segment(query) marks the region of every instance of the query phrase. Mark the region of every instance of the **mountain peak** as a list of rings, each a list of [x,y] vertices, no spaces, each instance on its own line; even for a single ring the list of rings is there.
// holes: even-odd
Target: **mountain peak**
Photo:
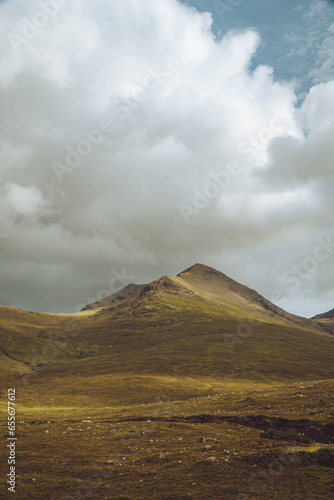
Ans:
[[[204,268],[204,269],[209,267],[200,263],[196,263],[191,266],[178,274],[177,276],[179,276],[184,273],[192,271],[199,271]]]
[[[214,285],[220,287],[232,289],[236,290],[236,289],[240,290],[240,288],[245,289],[245,287],[236,281],[229,277],[223,273],[209,266],[204,265],[199,263],[197,263],[183,271],[176,276],[185,281],[190,282],[196,285],[201,283],[212,286]]]
[[[213,268],[209,266],[204,265],[200,263],[197,263],[186,269],[177,275],[179,277],[187,273],[191,273],[197,276],[201,276],[202,277],[211,275],[211,276],[215,275],[229,279],[224,273],[220,272]]]

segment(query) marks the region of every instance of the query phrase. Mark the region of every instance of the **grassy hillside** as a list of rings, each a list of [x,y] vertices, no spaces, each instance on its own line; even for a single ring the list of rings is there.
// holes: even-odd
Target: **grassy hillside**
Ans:
[[[7,389],[15,386],[18,442],[17,477],[17,496],[22,500],[33,498],[37,500],[109,499],[120,500],[163,499],[286,500],[331,498],[334,493],[333,472],[334,458],[334,418],[333,381],[334,337],[331,333],[333,321],[329,319],[306,320],[287,313],[253,291],[211,268],[196,265],[175,277],[163,277],[147,285],[131,285],[73,315],[40,314],[0,306],[0,406],[2,435],[7,436]],[[0,469],[7,470],[6,456],[0,453]],[[1,498],[11,498],[3,484],[0,491]]]
[[[7,308],[0,308],[1,339],[0,343],[2,379],[11,379],[16,375],[16,383],[24,388],[25,400],[27,404],[36,402],[36,393],[42,392],[44,402],[49,404],[57,400],[66,405],[70,399],[92,405],[97,390],[101,401],[121,404],[145,400],[152,402],[162,393],[180,398],[210,393],[231,382],[274,384],[291,381],[331,378],[334,374],[334,338],[322,328],[318,322],[291,315],[271,304],[255,292],[212,269],[201,265],[196,265],[176,277],[164,277],[147,285],[133,286],[89,307],[84,311],[71,315],[58,315],[33,313]]]

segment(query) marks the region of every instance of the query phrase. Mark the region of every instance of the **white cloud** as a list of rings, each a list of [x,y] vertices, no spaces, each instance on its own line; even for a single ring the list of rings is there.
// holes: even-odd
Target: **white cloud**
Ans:
[[[334,124],[334,80],[326,83],[321,83],[312,87],[301,108],[300,116],[302,125],[309,131],[320,131],[322,132],[327,129],[332,129]]]
[[[327,142],[332,132],[331,105],[331,83],[313,88],[300,111],[297,107],[293,84],[276,81],[271,67],[261,65],[251,72],[252,58],[260,44],[260,34],[254,29],[228,33],[220,42],[211,33],[211,14],[202,14],[173,0],[140,0],[106,1],[81,0],[59,5],[59,12],[15,51],[7,37],[0,47],[0,96],[4,117],[0,125],[2,168],[0,230],[9,234],[1,249],[0,258],[5,267],[0,302],[10,305],[57,311],[74,309],[76,305],[106,286],[111,271],[125,269],[137,281],[152,279],[162,274],[178,272],[197,261],[213,265],[268,295],[278,279],[273,271],[273,255],[280,254],[278,265],[287,266],[301,254],[293,237],[296,226],[305,229],[304,217],[307,213],[309,232],[317,232],[322,205],[315,207],[322,188],[311,185],[320,177],[331,178],[330,165],[331,146]],[[180,203],[192,204],[195,189],[202,191],[210,179],[210,173],[225,171],[230,162],[238,162],[241,171],[186,225],[179,210]],[[16,10],[8,3],[0,22],[2,33],[21,33],[23,17],[32,21],[41,4],[36,0],[29,2],[16,2]],[[52,166],[55,162],[64,166],[60,183]],[[102,134],[100,126],[108,120],[114,130]],[[28,300],[25,285],[31,283]],[[314,162],[317,157],[319,161],[315,175]],[[295,251],[287,254],[290,243]],[[71,154],[72,164],[65,161]]]
[[[33,186],[29,186],[25,187],[12,183],[7,183],[4,188],[6,195],[6,202],[10,208],[14,211],[15,214],[20,214],[28,216],[35,216],[45,208],[45,203],[43,197],[37,187]]]

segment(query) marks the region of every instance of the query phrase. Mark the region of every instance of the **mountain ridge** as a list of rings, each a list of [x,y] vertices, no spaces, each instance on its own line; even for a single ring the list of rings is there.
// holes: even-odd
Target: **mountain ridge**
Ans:
[[[99,301],[91,303],[84,307],[82,311],[89,310],[115,314],[117,318],[129,315],[139,316],[141,309],[145,310],[145,315],[149,314],[147,301],[151,301],[158,298],[165,303],[168,295],[174,295],[182,299],[202,301],[216,308],[217,313],[223,313],[242,318],[251,319],[254,315],[265,321],[277,321],[287,324],[292,324],[325,332],[318,322],[289,313],[272,303],[253,289],[239,283],[216,269],[202,264],[196,263],[175,276],[163,276],[147,284],[136,285],[131,283],[117,292]],[[184,303],[184,310],[188,305]]]
[[[310,319],[318,320],[319,319],[334,319],[334,308],[324,313],[321,313],[314,316]]]

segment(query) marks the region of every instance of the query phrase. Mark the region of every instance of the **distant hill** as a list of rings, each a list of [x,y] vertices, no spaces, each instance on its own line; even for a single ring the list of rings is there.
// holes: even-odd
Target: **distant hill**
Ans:
[[[313,320],[324,330],[333,335],[334,335],[334,309],[331,310],[325,313],[316,315],[311,319]]]
[[[319,319],[334,319],[334,309],[331,310],[325,313],[319,314],[313,317],[312,319],[318,320]]]

